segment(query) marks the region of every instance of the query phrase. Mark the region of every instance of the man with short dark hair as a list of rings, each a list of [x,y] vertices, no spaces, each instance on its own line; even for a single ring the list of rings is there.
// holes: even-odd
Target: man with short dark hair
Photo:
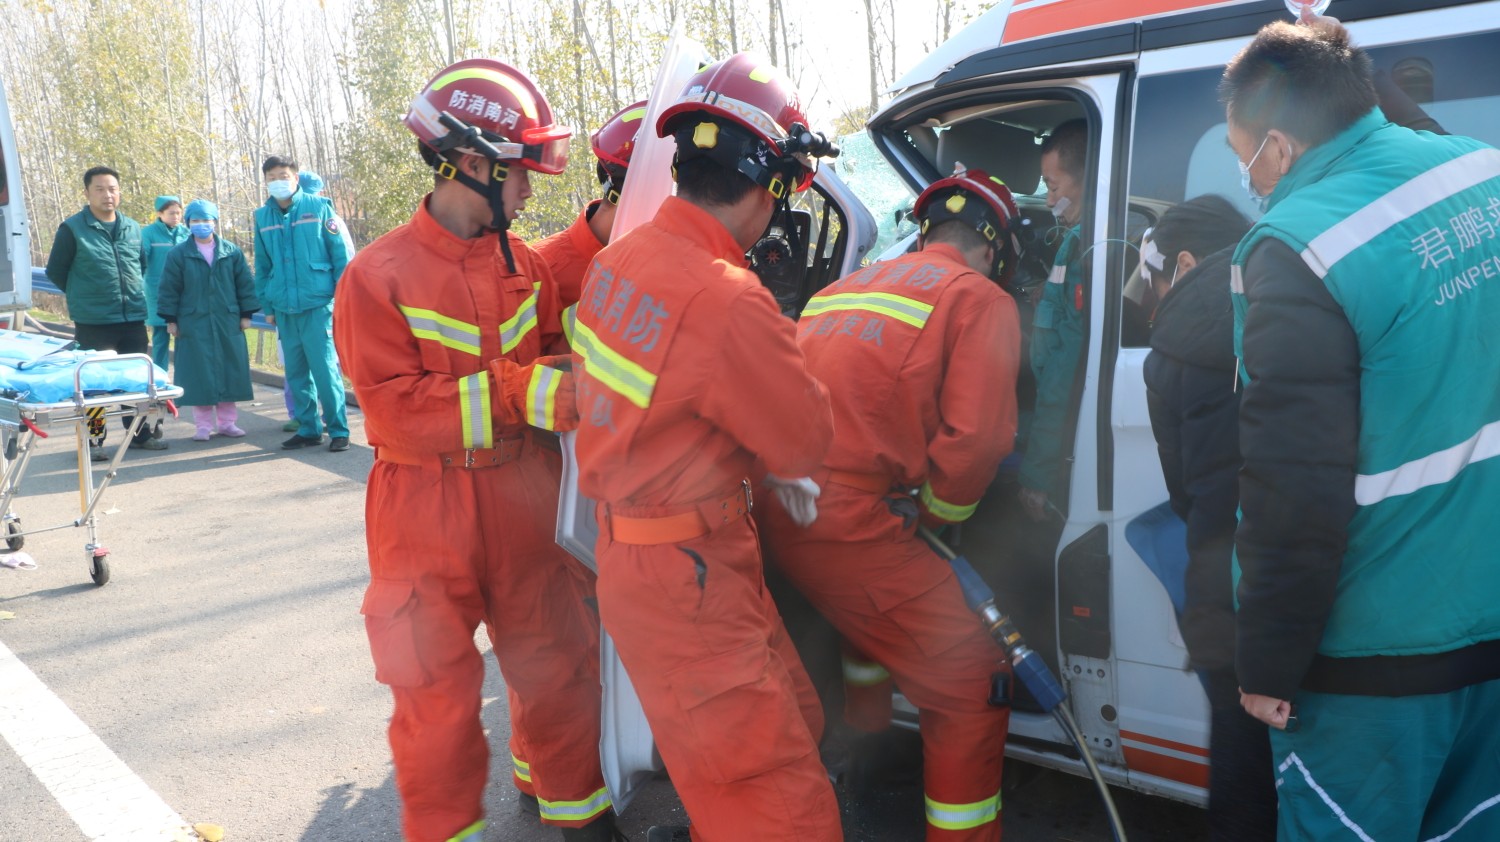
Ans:
[[[810,183],[813,152],[796,91],[779,71],[740,53],[701,70],[652,129],[676,141],[678,196],[666,199],[653,219],[602,249],[590,270],[578,311],[573,348],[585,360],[578,376],[580,490],[599,501],[598,596],[600,615],[629,673],[697,840],[842,840],[839,809],[816,746],[822,729],[821,707],[766,588],[748,489],[758,462],[779,478],[802,478],[820,466],[832,432],[826,392],[807,372],[790,323],[745,263],[744,254],[766,231],[778,202]],[[652,828],[648,842],[689,838],[685,828]]]
[[[143,277],[148,263],[142,244],[140,224],[117,210],[121,200],[119,173],[106,165],[89,168],[82,177],[88,206],[59,225],[45,270],[50,281],[64,291],[70,316],[75,324],[75,338],[81,348],[143,354],[150,352],[145,323],[148,313]],[[93,461],[107,460],[103,447],[108,429],[101,423],[90,426],[90,450]],[[153,437],[151,428],[145,425],[130,442],[130,447],[148,450],[166,450],[166,443]],[[121,419],[127,430],[135,418],[128,416]]]
[[[333,294],[349,258],[340,222],[329,201],[300,189],[298,162],[288,156],[272,155],[262,165],[269,198],[255,213],[255,274],[257,295],[271,324],[276,326],[284,355],[285,376],[291,388],[298,431],[281,445],[285,450],[321,445],[325,425],[330,437],[329,451],[347,451],[350,446],[343,381],[332,337]]]
[[[918,252],[866,267],[818,292],[803,310],[797,337],[811,373],[831,388],[835,435],[822,469],[812,477],[822,487],[816,521],[804,527],[772,499],[765,531],[771,559],[853,647],[845,657],[846,686],[881,684],[889,709],[889,675],[920,710],[928,841],[988,842],[1001,839],[999,783],[1010,710],[989,703],[994,674],[1008,670],[1001,651],[971,616],[952,568],[917,535],[918,518],[935,527],[968,520],[1015,440],[1020,331],[1015,303],[1000,285],[1013,274],[1019,255],[1013,233],[1020,216],[1008,188],[982,171],[968,170],[933,183],[918,197],[914,213],[921,227]]]
[[[1226,68],[1221,87],[1233,147],[1249,194],[1268,209],[1234,253],[1231,281],[1242,378],[1238,612],[1236,665],[1244,708],[1271,727],[1282,840],[1407,839],[1493,840],[1500,837],[1500,612],[1500,576],[1490,519],[1499,504],[1500,356],[1493,349],[1494,326],[1500,323],[1500,287],[1488,279],[1500,270],[1500,152],[1475,140],[1416,132],[1390,123],[1377,107],[1370,60],[1338,23],[1326,20],[1267,26]]]
[[[1086,158],[1089,137],[1086,120],[1077,119],[1058,124],[1042,143],[1040,164],[1047,193],[1047,203],[1063,232],[1050,276],[1036,307],[1030,341],[1030,362],[1036,378],[1037,397],[1019,476],[1021,501],[1029,517],[1042,520],[1049,510],[1061,514],[1055,498],[1066,488],[1071,443],[1065,437],[1072,425],[1069,414],[1080,354],[1084,345],[1086,292],[1083,284],[1081,226],[1086,190]]]

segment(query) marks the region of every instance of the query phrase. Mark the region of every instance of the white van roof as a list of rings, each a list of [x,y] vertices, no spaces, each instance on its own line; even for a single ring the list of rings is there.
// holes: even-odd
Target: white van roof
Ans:
[[[941,45],[900,78],[887,92],[892,93],[932,81],[965,59],[987,50],[1024,41],[1088,30],[1115,24],[1247,4],[1256,0],[1001,0],[997,4]]]

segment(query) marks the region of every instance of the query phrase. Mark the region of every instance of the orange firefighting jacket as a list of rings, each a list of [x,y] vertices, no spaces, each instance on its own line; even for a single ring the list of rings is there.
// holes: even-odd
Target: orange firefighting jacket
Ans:
[[[578,376],[580,490],[605,503],[634,507],[672,506],[700,501],[743,482],[760,458],[771,473],[787,477],[805,476],[821,464],[833,431],[826,389],[809,375],[794,339],[794,324],[781,316],[772,296],[746,267],[741,248],[713,216],[680,198],[668,198],[651,222],[637,228],[599,253],[591,268],[579,308],[574,349],[585,362]]]
[[[585,207],[573,224],[562,231],[537,241],[534,246],[535,253],[549,266],[556,284],[561,307],[565,309],[578,302],[581,296],[584,279],[593,258],[603,246],[590,228],[588,214],[602,200],[596,200]]]
[[[334,337],[341,361],[353,384],[365,417],[369,444],[398,453],[424,455],[497,446],[500,441],[518,437],[528,423],[550,429],[570,429],[576,421],[570,378],[565,365],[546,366],[545,351],[564,351],[556,289],[546,265],[515,235],[508,234],[518,272],[508,273],[496,233],[465,240],[444,229],[428,212],[425,198],[411,219],[362,250],[346,269],[335,298]]]
[[[919,498],[927,512],[943,521],[956,522],[969,518],[1003,458],[1011,452],[1017,428],[1016,383],[1021,346],[1016,303],[994,283],[967,266],[952,245],[934,243],[922,251],[867,267],[830,285],[811,299],[798,324],[798,340],[814,376],[832,387],[836,436],[824,464],[835,471],[886,475],[902,486],[921,489]]]

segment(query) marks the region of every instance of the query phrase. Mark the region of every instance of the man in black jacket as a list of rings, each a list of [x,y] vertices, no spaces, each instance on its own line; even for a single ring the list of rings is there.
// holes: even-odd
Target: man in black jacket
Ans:
[[[1224,198],[1207,194],[1169,209],[1142,244],[1142,268],[1161,302],[1152,323],[1151,348],[1144,370],[1150,415],[1172,508],[1187,523],[1188,562],[1184,611],[1178,622],[1193,666],[1201,675],[1211,705],[1209,823],[1213,842],[1257,842],[1275,837],[1276,801],[1267,728],[1242,711],[1234,669],[1234,611],[1231,571],[1238,493],[1238,395],[1234,388],[1233,316],[1228,288],[1231,249],[1249,228],[1249,222]]]

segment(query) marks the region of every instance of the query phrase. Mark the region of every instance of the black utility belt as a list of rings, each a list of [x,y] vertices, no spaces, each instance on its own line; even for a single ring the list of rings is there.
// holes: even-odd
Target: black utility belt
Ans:
[[[1302,689],[1313,692],[1349,695],[1399,697],[1448,693],[1470,686],[1500,679],[1500,639],[1483,642],[1448,652],[1426,655],[1374,656],[1339,658],[1317,654],[1302,684]]]

